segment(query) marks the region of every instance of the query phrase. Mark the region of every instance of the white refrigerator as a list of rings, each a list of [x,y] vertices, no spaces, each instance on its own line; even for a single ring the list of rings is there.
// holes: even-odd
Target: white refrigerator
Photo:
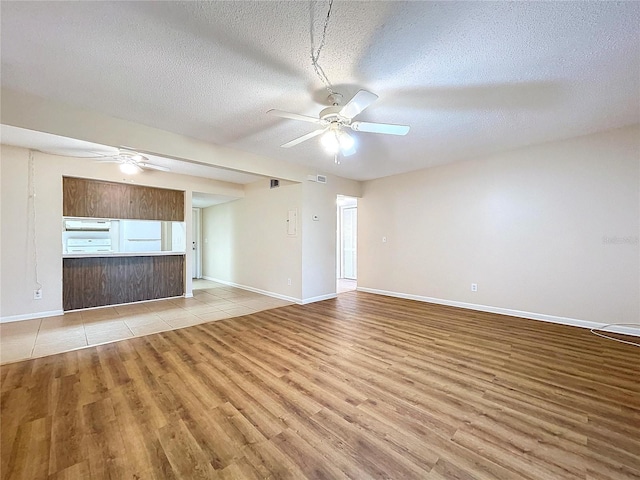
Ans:
[[[158,252],[162,250],[161,243],[161,221],[122,220],[120,225],[121,241],[121,250],[125,252]]]

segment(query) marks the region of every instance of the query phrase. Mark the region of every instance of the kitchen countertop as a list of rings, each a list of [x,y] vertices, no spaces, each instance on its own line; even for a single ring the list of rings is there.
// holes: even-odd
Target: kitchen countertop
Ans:
[[[67,253],[63,254],[63,258],[80,258],[109,257],[138,257],[161,256],[172,256],[185,255],[187,252],[160,251],[162,252],[100,252],[78,253]]]

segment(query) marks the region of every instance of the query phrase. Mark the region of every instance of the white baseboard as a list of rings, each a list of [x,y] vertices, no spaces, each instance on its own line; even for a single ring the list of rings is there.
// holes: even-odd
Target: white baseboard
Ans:
[[[363,287],[357,287],[357,291],[418,301],[462,308],[523,318],[591,329],[601,329],[609,324],[570,318],[503,308],[469,303],[403,293]],[[606,329],[607,332],[625,334],[640,337],[640,324],[637,328],[633,327],[611,326]]]
[[[56,316],[65,314],[63,310],[56,310],[52,311],[38,312],[33,313],[18,315],[0,317],[0,323],[7,323],[19,321],[35,319]]]
[[[182,296],[184,296],[184,298],[193,298],[193,293],[186,293]]]
[[[299,303],[303,304],[307,304],[325,300],[337,298],[337,294],[333,293],[331,294],[327,294],[319,296],[307,298],[308,299],[304,299]]]
[[[242,289],[245,290],[288,301],[303,305],[320,301],[336,298],[338,294],[334,293],[302,299],[288,296],[243,285],[206,276],[202,276],[203,279]]]
[[[287,301],[299,304],[303,304],[303,300],[298,298],[288,296],[264,290],[219,279],[203,275],[202,278],[203,279],[215,282],[249,291],[257,293]]]
[[[187,297],[186,294],[182,296],[170,297],[165,298],[145,300],[119,304],[114,304],[83,308],[84,309],[69,310],[65,312],[64,310],[59,310],[43,312],[37,312],[28,314],[2,317],[0,319],[0,323],[6,323],[26,320],[56,316],[63,315],[68,313],[91,310],[95,310],[107,308],[154,302]]]

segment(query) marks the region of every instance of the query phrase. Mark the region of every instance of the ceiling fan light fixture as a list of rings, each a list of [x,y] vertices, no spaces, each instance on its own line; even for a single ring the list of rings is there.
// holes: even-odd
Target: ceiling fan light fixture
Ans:
[[[341,151],[348,151],[354,148],[355,142],[354,138],[346,132],[342,131],[338,131],[338,139],[340,146]]]
[[[350,135],[337,126],[332,126],[321,136],[321,143],[326,151],[330,154],[335,155],[339,153],[343,154],[348,153],[348,155],[355,153],[355,139]]]
[[[119,166],[120,171],[125,174],[130,175],[137,174],[140,170],[140,168],[136,165],[132,163],[121,163]]]
[[[338,136],[338,132],[333,129],[329,129],[322,135],[321,139],[321,143],[324,148],[328,153],[332,154],[336,154],[340,151],[341,145],[340,140]]]

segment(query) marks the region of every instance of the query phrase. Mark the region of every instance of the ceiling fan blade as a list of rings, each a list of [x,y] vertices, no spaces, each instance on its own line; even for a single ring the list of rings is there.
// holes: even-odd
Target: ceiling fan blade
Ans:
[[[170,172],[171,170],[170,168],[161,166],[162,165],[155,165],[151,163],[141,162],[139,162],[135,164],[139,166],[139,167],[146,168],[150,170],[158,170],[162,172]]]
[[[115,158],[104,158],[86,157],[89,158],[93,158],[96,163],[122,163],[119,159]]]
[[[356,121],[349,125],[354,131],[358,131],[370,133],[376,133],[396,135],[405,135],[410,131],[410,126],[402,125],[387,124],[367,122],[360,122]]]
[[[303,121],[311,123],[321,124],[323,122],[318,118],[312,117],[304,115],[297,114],[274,109],[267,111],[267,115],[268,114],[279,117],[284,118]]]
[[[319,135],[323,133],[326,129],[319,129],[297,138],[293,140],[282,145],[280,146],[283,148],[289,148],[293,146],[297,145],[303,142]]]
[[[374,102],[379,96],[365,90],[359,90],[349,102],[342,107],[339,114],[342,116],[350,119],[355,117]]]
[[[146,169],[159,170],[157,171],[169,172],[170,168],[153,164],[151,164],[143,162],[139,162],[135,164],[142,168]]]

